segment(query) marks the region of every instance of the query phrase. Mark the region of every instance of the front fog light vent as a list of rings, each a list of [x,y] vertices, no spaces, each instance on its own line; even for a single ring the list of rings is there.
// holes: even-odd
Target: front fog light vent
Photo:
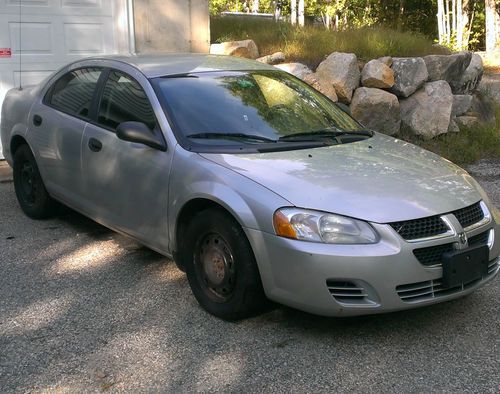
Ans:
[[[350,281],[346,281],[330,279],[325,282],[330,293],[336,301],[342,304],[349,305],[374,305],[376,304],[372,299],[370,295],[370,291],[360,284]]]

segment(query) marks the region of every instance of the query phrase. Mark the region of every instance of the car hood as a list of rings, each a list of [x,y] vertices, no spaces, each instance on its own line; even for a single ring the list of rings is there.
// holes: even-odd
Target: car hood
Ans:
[[[379,223],[384,223],[419,218],[449,212],[473,204],[481,199],[476,182],[462,169],[447,160],[407,142],[376,133],[373,137],[366,140],[347,144],[311,149],[280,152],[249,154],[201,154],[206,158],[255,181],[286,199],[294,206],[330,212]]]

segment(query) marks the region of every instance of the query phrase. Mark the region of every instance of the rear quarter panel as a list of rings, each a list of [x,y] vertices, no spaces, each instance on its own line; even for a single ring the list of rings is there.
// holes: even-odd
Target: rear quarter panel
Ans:
[[[27,138],[29,115],[33,104],[39,93],[39,89],[35,86],[28,86],[21,90],[15,88],[8,91],[2,105],[0,128],[0,132],[3,150],[3,153],[8,163],[12,166],[11,142],[13,137],[17,135]]]

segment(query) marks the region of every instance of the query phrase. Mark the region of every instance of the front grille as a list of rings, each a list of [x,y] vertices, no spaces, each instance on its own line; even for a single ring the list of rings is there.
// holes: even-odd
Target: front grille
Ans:
[[[470,226],[480,221],[484,218],[484,213],[480,204],[480,202],[472,205],[468,207],[452,212],[455,216],[463,228]]]
[[[327,280],[326,283],[329,291],[336,301],[346,304],[365,304],[370,302],[368,299],[368,295],[364,288],[354,283],[349,281],[345,281]]]
[[[396,291],[403,302],[414,303],[438,298],[464,291],[478,284],[482,279],[471,281],[452,288],[444,288],[442,285],[442,278],[433,280],[396,286]],[[488,270],[488,274],[483,279],[487,278],[494,274],[499,269],[499,264],[498,259],[489,263]]]
[[[432,216],[427,218],[398,222],[390,223],[391,227],[404,239],[409,240],[424,238],[446,233],[448,230],[447,226],[439,216]]]
[[[444,244],[435,246],[414,249],[413,252],[415,256],[421,264],[428,266],[438,265],[442,263],[442,255],[445,253],[450,252],[454,250],[453,243]],[[489,236],[490,229],[486,231],[481,233],[474,236],[470,237],[468,241],[469,247],[477,246],[482,245],[487,245]]]
[[[428,247],[424,248],[414,249],[413,252],[415,256],[419,261],[422,265],[430,266],[434,265],[441,264],[442,260],[442,256],[444,253],[453,251],[453,243],[446,244]]]
[[[392,228],[405,240],[413,240],[440,235],[446,233],[449,229],[439,215],[424,218],[398,222],[389,223]],[[480,221],[485,217],[480,202],[479,202],[468,207],[451,212],[457,219],[463,228],[468,227]]]
[[[490,230],[484,232],[469,238],[468,241],[469,246],[473,246],[486,245],[488,244],[489,234],[490,234]]]

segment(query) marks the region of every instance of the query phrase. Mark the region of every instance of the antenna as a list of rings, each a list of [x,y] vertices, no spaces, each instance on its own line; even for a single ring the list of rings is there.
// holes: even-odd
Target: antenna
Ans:
[[[19,90],[22,90],[22,2],[23,1],[19,0]]]

